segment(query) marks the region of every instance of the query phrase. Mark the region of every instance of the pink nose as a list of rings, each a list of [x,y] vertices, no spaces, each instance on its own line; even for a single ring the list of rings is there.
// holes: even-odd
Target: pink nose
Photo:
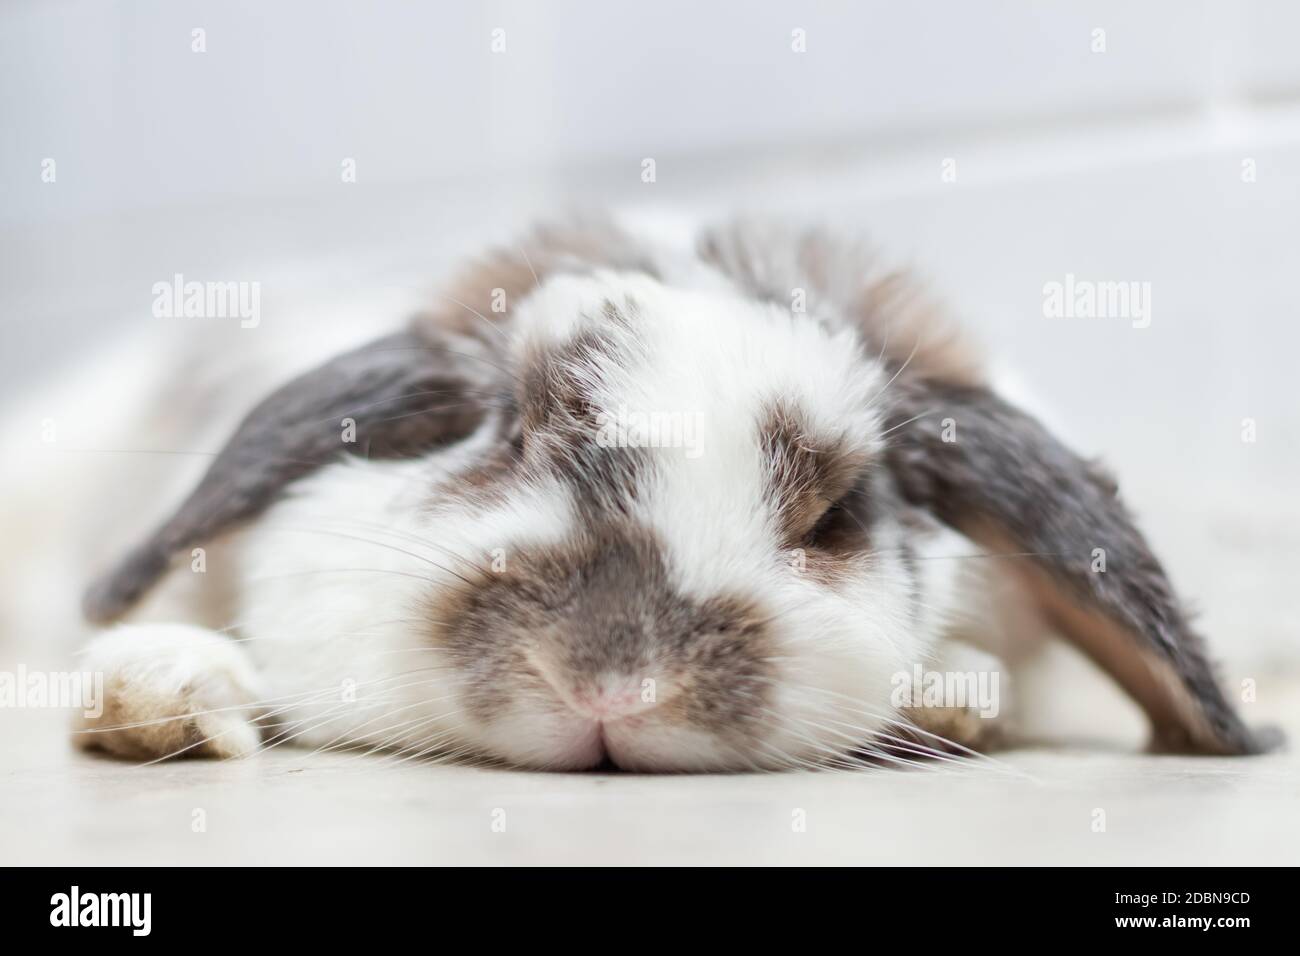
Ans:
[[[626,677],[606,677],[573,689],[568,702],[571,708],[583,716],[599,720],[614,720],[645,711],[655,706],[654,683]]]
[[[592,677],[575,677],[546,655],[534,652],[530,654],[530,659],[539,674],[551,687],[559,699],[571,710],[580,716],[598,721],[610,721],[631,716],[654,708],[671,688],[663,681],[645,676],[614,672]]]

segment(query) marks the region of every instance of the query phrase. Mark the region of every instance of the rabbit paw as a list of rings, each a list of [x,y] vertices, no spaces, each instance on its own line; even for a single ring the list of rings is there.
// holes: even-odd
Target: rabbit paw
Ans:
[[[263,698],[256,673],[237,644],[217,632],[179,623],[118,626],[89,642],[78,669],[91,674],[97,689],[95,704],[78,715],[74,738],[80,747],[103,750],[122,758],[149,760],[175,756],[240,757],[253,753],[260,745],[256,703]]]

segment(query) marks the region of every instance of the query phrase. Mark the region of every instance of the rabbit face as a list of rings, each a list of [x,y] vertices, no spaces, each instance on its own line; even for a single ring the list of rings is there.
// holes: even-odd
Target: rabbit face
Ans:
[[[500,547],[499,566],[429,597],[433,642],[457,675],[467,744],[522,765],[573,768],[612,762],[641,770],[740,769],[812,762],[865,741],[889,716],[890,676],[919,658],[927,630],[890,490],[877,458],[882,442],[873,403],[887,381],[851,332],[730,296],[673,290],[640,275],[553,279],[520,308],[515,348],[521,428],[516,458],[464,495],[438,496],[443,539],[480,554]],[[475,527],[500,529],[507,542],[476,540]],[[512,543],[509,529],[534,529]]]

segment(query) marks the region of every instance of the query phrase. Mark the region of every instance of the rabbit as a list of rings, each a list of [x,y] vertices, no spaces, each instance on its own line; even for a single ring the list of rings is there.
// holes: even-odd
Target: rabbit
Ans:
[[[884,270],[870,246],[823,229],[741,220],[671,239],[597,216],[549,224],[471,263],[450,285],[443,305],[288,382],[253,407],[177,510],[87,590],[84,613],[102,629],[87,645],[85,666],[106,675],[103,714],[79,718],[78,742],[130,759],[246,756],[282,742],[485,760],[542,770],[737,771],[829,766],[880,755],[982,750],[993,737],[961,708],[898,701],[898,677],[934,660],[957,638],[994,651],[1027,619],[1077,645],[1146,710],[1156,750],[1225,755],[1259,754],[1277,739],[1246,727],[1224,694],[1167,578],[1107,476],[992,389],[974,347],[905,275]],[[147,598],[170,587],[219,610],[147,623],[134,616]],[[1017,558],[967,563],[928,558],[973,551]],[[1001,607],[970,613],[996,587]],[[208,573],[188,573],[202,552]]]

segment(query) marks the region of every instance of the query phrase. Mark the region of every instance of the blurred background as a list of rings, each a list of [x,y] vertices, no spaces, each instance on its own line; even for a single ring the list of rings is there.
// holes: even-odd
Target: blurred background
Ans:
[[[149,454],[76,455],[105,443],[93,412],[125,409],[117,390],[150,373],[172,382],[141,414],[190,400],[203,381],[231,378],[230,356],[252,361],[295,335],[318,344],[313,317],[350,302],[391,324],[466,255],[575,205],[700,220],[756,211],[867,233],[891,261],[912,266],[976,334],[1003,382],[1079,448],[1108,462],[1180,589],[1198,609],[1229,686],[1257,680],[1262,708],[1293,692],[1300,674],[1300,413],[1295,372],[1300,320],[1300,5],[1281,0],[1104,2],[1029,0],[866,2],[823,0],[417,2],[0,0],[0,405],[5,406],[3,639],[72,646],[79,571],[52,589],[33,554],[104,528],[104,507],[80,514],[57,488],[74,477],[111,501],[127,487],[166,507],[181,459]],[[262,318],[256,331],[220,318],[161,324],[151,313],[154,284],[180,273],[193,280],[260,282]],[[1150,284],[1150,326],[1119,318],[1047,318],[1043,287],[1067,278]],[[184,368],[155,369],[136,344],[158,334],[187,338],[192,358]],[[174,452],[215,447],[224,419],[207,436],[154,434],[152,448]],[[60,419],[62,457],[39,444],[42,421]],[[121,553],[121,535],[95,533],[93,546]],[[117,504],[133,538],[143,512]],[[82,411],[61,415],[55,395],[71,394]],[[244,407],[260,397],[265,383],[248,378]],[[71,543],[45,567],[71,568]],[[1080,717],[1079,699],[1045,688]],[[34,608],[58,623],[32,627]]]

